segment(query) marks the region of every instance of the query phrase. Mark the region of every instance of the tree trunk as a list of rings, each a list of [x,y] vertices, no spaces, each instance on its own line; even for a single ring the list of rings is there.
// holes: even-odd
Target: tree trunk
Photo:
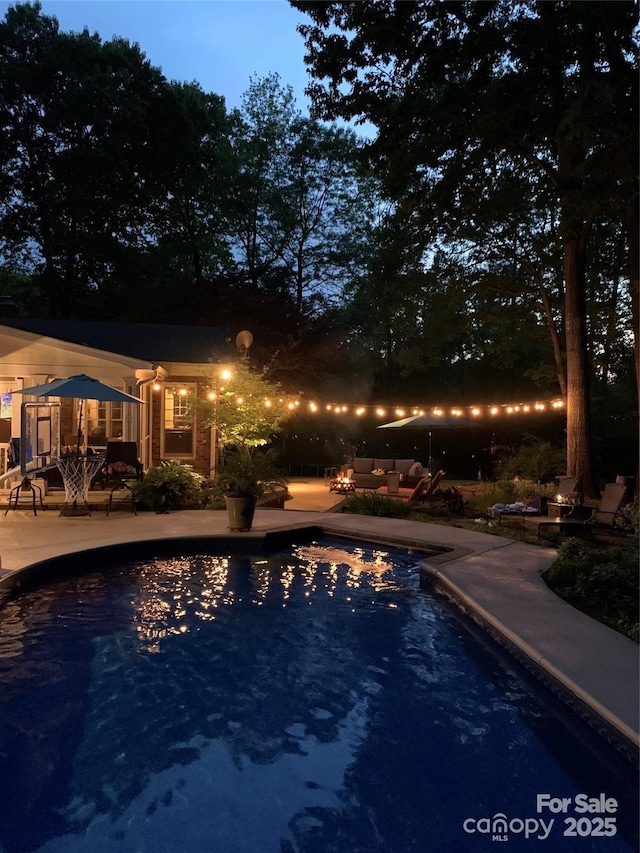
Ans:
[[[586,298],[585,278],[586,233],[573,233],[564,238],[563,267],[565,283],[565,318],[567,385],[567,474],[576,477],[585,496],[593,498],[599,496],[599,491],[593,477],[593,464],[591,448],[590,410],[589,399],[589,375],[587,359]]]
[[[559,387],[561,395],[566,398],[567,394],[566,364],[563,347],[554,317],[552,304],[549,292],[545,285],[540,271],[534,264],[527,262],[524,266],[534,278],[537,284],[539,289],[546,322],[547,328],[550,335]]]
[[[637,397],[636,406],[640,417],[640,273],[639,269],[640,257],[640,241],[638,215],[636,206],[630,205],[622,211],[622,218],[627,236],[628,270],[629,286],[631,297],[632,315],[634,339],[634,359],[636,379]],[[640,493],[640,471],[637,471],[635,481],[635,493],[636,499]]]

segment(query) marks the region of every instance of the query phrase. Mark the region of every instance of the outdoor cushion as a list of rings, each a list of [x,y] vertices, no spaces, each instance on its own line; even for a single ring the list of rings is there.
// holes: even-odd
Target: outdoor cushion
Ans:
[[[107,472],[110,474],[114,473],[125,474],[138,474],[138,468],[121,461],[116,462],[108,465],[107,468]]]
[[[421,463],[415,462],[409,467],[408,475],[412,477],[417,476],[422,476],[423,471],[423,467]]]
[[[372,458],[368,458],[354,457],[353,462],[353,473],[358,474],[371,473],[374,466]]]
[[[395,459],[395,470],[402,474],[409,474],[412,467],[415,463],[415,459]]]
[[[501,514],[536,514],[540,512],[539,506],[535,506],[522,502],[515,502],[510,504],[498,503],[494,504],[489,510],[489,513],[494,517]]]
[[[381,458],[382,459],[374,459],[373,469],[378,469],[387,472],[393,470],[394,464],[394,460]]]

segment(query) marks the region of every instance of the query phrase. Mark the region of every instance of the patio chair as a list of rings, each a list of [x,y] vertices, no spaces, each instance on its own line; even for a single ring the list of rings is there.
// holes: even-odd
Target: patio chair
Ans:
[[[576,501],[577,503],[581,503],[580,494],[578,487],[578,482],[575,477],[569,476],[562,476],[557,478],[557,494],[562,496],[563,498]]]
[[[590,534],[593,528],[619,529],[617,523],[619,512],[624,500],[626,492],[626,486],[622,483],[608,483],[605,487],[598,507],[592,508],[577,504],[567,515],[557,518],[525,518],[525,526],[537,526],[538,538],[540,538],[541,530],[557,527],[560,532],[569,533],[575,535]]]
[[[433,490],[439,483],[445,475],[445,472],[441,470],[436,473],[433,478],[429,476],[421,478],[414,488],[407,488],[399,487],[398,491],[390,493],[387,485],[376,488],[376,492],[382,494],[387,494],[391,497],[409,501],[413,501],[423,499],[427,499]]]
[[[62,438],[62,445],[60,449],[61,456],[77,455],[81,453],[84,439],[83,433],[81,433],[79,437],[77,432],[75,433],[65,434]]]
[[[442,503],[446,505],[452,514],[462,515],[464,511],[464,501],[462,493],[454,486],[450,486],[443,489],[438,487],[445,476],[444,470],[440,470],[421,488],[422,481],[416,487],[410,501],[417,503],[427,502]]]
[[[138,457],[137,442],[107,441],[105,454],[104,465],[96,479],[103,489],[109,486],[120,487],[123,481],[130,480],[143,480],[143,466]]]
[[[616,482],[606,484],[598,507],[593,508],[577,505],[568,518],[575,518],[591,525],[607,528],[616,528],[620,509],[625,500],[626,490],[626,484]]]

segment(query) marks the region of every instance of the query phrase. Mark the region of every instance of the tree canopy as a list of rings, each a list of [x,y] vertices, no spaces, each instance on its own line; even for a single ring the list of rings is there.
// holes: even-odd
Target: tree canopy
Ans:
[[[194,84],[167,80],[137,46],[117,37],[105,42],[96,33],[66,33],[36,2],[11,6],[0,23],[0,296],[14,298],[23,314],[221,326],[255,333],[250,361],[289,391],[360,403],[461,405],[563,395],[568,399],[568,453],[570,468],[590,486],[594,450],[598,472],[612,469],[611,455],[630,445],[627,423],[633,374],[633,335],[637,328],[637,81],[634,2],[380,2],[372,3],[297,3],[312,23],[304,27],[315,109],[311,117],[298,110],[292,89],[275,74],[251,80],[239,109],[228,111],[222,97]],[[367,121],[379,129],[374,139],[360,139],[352,122]],[[619,423],[627,436],[612,448],[606,438]]]
[[[631,210],[637,210],[637,57],[634,40],[638,9],[634,2],[512,2],[508,0],[487,3],[383,0],[376,3],[319,3],[291,0],[292,5],[311,16],[313,23],[299,27],[308,44],[306,60],[316,81],[309,88],[317,114],[325,119],[370,120],[379,131],[365,152],[368,160],[394,197],[412,209],[424,226],[459,235],[479,218],[483,227],[504,226],[521,213],[523,195],[531,217],[550,224],[561,251],[565,360],[555,357],[558,370],[566,371],[568,468],[591,494],[595,492],[591,453],[587,311],[587,251],[595,222],[605,219],[628,225]],[[628,237],[630,287],[637,294],[637,256],[632,238]],[[504,191],[508,175],[512,174],[521,192]],[[504,256],[515,258],[513,239]]]

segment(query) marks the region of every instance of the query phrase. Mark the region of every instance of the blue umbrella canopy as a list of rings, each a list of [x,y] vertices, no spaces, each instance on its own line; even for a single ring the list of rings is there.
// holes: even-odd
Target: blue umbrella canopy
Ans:
[[[83,401],[89,399],[104,402],[117,402],[143,404],[143,400],[105,384],[85,374],[80,374],[63,379],[52,380],[52,382],[13,391],[10,393],[19,393],[40,398],[55,397],[77,399],[81,400],[78,417],[77,438],[77,453],[80,454],[80,445],[82,441],[82,429]]]
[[[81,374],[62,379],[56,379],[49,383],[13,391],[10,393],[18,393],[38,397],[54,397],[80,399],[80,400],[89,399],[105,402],[124,402],[141,404],[143,400],[105,384],[85,374]]]

